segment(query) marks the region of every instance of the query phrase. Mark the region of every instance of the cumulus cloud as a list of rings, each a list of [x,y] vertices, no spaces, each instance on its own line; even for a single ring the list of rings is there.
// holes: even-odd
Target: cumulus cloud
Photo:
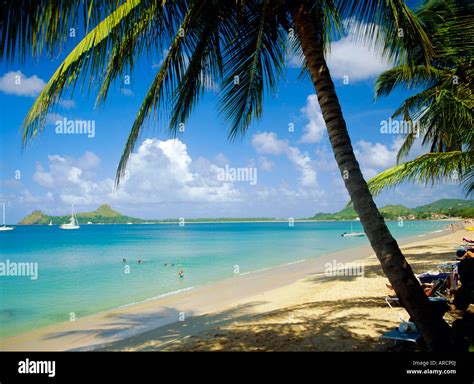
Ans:
[[[48,167],[38,164],[32,179],[38,184],[51,190],[58,195],[60,202],[88,205],[100,204],[105,201],[112,203],[135,204],[164,203],[209,203],[239,201],[239,193],[232,183],[218,181],[218,167],[212,163],[203,158],[196,162],[189,156],[186,145],[178,139],[162,141],[155,139],[146,139],[131,156],[125,177],[118,190],[114,190],[114,181],[111,177],[96,181],[95,172],[100,163],[100,158],[92,152],[87,152],[79,158],[72,158],[55,155],[48,156]]]
[[[258,153],[265,154],[280,155],[286,152],[289,146],[288,141],[278,139],[276,132],[262,132],[253,135],[252,140],[252,144],[255,149]]]
[[[307,104],[300,110],[304,115],[308,121],[304,128],[302,136],[300,140],[301,143],[315,143],[320,142],[323,136],[326,129],[325,123],[323,117],[318,101],[316,94],[312,94],[307,97]]]
[[[377,52],[375,41],[365,42],[357,38],[354,31],[355,27],[364,28],[370,28],[370,25],[365,25],[349,24],[349,30],[348,35],[337,41],[331,44],[330,52],[328,55],[328,64],[332,76],[336,78],[342,78],[347,75],[349,82],[354,82],[367,79],[372,78],[390,68],[390,63]]]
[[[312,161],[309,155],[301,152],[298,148],[289,145],[288,141],[279,139],[275,132],[263,132],[252,135],[252,144],[257,153],[264,155],[264,154],[279,155],[286,155],[289,161],[295,165],[300,172],[300,187],[315,187],[317,184],[317,176],[316,172],[312,166]]]
[[[263,170],[269,172],[273,169],[275,164],[265,156],[261,156],[258,160],[259,160],[259,167]]]
[[[402,137],[396,137],[390,145],[383,144],[379,142],[374,143],[363,140],[356,142],[354,152],[360,165],[365,178],[369,179],[373,177],[381,171],[396,164],[396,156],[403,142]]]
[[[32,77],[27,77],[20,71],[11,71],[4,74],[0,79],[0,91],[7,94],[21,96],[25,96],[34,97],[38,95],[42,90],[46,84],[43,80],[35,75],[30,76]]]
[[[332,77],[341,79],[348,75],[349,82],[355,82],[372,78],[384,71],[390,68],[391,65],[388,60],[381,55],[374,40],[366,41],[357,38],[356,33],[356,29],[368,29],[373,27],[369,24],[346,21],[346,35],[330,45],[330,49],[327,55],[327,61]],[[296,54],[292,54],[287,57],[287,66],[300,68],[302,65],[302,60]]]

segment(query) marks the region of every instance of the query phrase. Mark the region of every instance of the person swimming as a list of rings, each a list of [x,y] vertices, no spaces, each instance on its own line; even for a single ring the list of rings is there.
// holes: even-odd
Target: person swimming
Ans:
[[[180,269],[178,273],[178,275],[180,278],[184,278],[184,270],[182,269]]]
[[[122,261],[123,263],[127,263],[127,259],[125,258],[123,258]]]
[[[138,259],[138,263],[140,264],[144,262],[140,259]]]

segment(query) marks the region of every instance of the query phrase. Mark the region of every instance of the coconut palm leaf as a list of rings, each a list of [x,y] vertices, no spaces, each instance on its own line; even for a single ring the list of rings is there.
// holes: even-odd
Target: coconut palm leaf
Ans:
[[[427,153],[413,160],[395,166],[388,169],[371,179],[368,183],[370,191],[373,195],[377,195],[383,190],[391,189],[407,181],[423,184],[434,184],[442,181],[463,182],[466,189],[472,191],[474,182],[472,172],[474,164],[474,152],[470,152],[453,151],[442,153]]]
[[[81,75],[84,83],[91,85],[90,78],[95,78],[106,63],[107,52],[111,46],[118,44],[124,31],[132,29],[141,13],[140,5],[143,5],[141,0],[127,0],[101,22],[76,46],[59,67],[48,82],[29,111],[23,125],[23,143],[25,143],[43,129],[46,117],[50,109],[60,98],[65,89],[76,84]],[[85,77],[87,73],[91,77]]]
[[[0,6],[0,58],[10,60],[14,57],[21,62],[30,55],[36,56],[45,52],[51,55],[65,43],[69,37],[71,27],[77,29],[82,20],[82,28],[87,31],[91,25],[95,25],[102,20],[104,14],[108,14],[117,8],[123,0],[89,0],[79,1],[25,0],[8,1],[8,6]]]

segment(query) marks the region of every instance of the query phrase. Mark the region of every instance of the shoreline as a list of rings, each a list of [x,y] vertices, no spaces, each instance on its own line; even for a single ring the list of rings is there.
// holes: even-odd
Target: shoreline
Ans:
[[[126,304],[116,308],[100,312],[80,318],[73,322],[57,323],[13,336],[7,337],[0,341],[0,350],[91,350],[105,347],[110,344],[187,319],[209,313],[230,305],[238,301],[276,289],[291,285],[297,281],[322,272],[326,263],[336,261],[342,263],[348,263],[363,259],[374,253],[369,245],[363,245],[355,248],[333,252],[303,260],[287,263],[282,265],[244,273],[233,277],[192,287],[146,299],[135,303]],[[398,241],[400,246],[453,234],[453,229],[446,228],[440,231],[435,231]]]
[[[193,219],[190,221],[185,221],[185,225],[192,224],[222,224],[231,223],[235,224],[242,223],[288,223],[289,219],[279,219],[257,220],[245,220],[201,221],[192,221]],[[178,225],[181,223],[178,221],[161,221],[153,222],[131,223],[101,223],[81,224],[81,226],[100,225]],[[294,219],[294,223],[299,223],[338,222],[359,222],[359,220],[342,219],[338,220],[334,219],[321,220],[307,219]],[[466,220],[466,219],[459,217],[452,217],[454,218],[438,219],[423,219],[405,220],[409,222],[421,221],[444,222],[458,222]],[[49,226],[49,224],[8,224],[7,225],[23,227],[32,226]],[[385,222],[397,222],[397,219],[386,219]],[[54,224],[53,227],[57,227],[61,224]]]

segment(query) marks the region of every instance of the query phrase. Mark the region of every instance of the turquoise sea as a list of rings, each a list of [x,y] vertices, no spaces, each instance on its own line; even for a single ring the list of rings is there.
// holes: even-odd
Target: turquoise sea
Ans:
[[[50,324],[69,320],[72,312],[77,318],[210,282],[230,277],[237,271],[242,274],[265,268],[317,257],[322,254],[369,243],[366,238],[341,238],[340,233],[351,231],[350,222],[337,222],[297,223],[293,225],[274,223],[226,223],[186,224],[183,228],[176,224],[132,225],[82,225],[79,230],[71,231],[60,230],[57,226],[17,226],[14,231],[0,232],[0,262],[38,262],[38,278],[34,280],[27,276],[0,276],[0,337],[9,336]],[[449,222],[408,221],[401,228],[394,222],[387,223],[397,240],[437,231],[445,227]],[[353,231],[362,231],[361,223],[354,222]],[[177,274],[182,267],[185,273],[184,279],[180,279]],[[127,258],[127,265],[122,262],[122,258]]]

